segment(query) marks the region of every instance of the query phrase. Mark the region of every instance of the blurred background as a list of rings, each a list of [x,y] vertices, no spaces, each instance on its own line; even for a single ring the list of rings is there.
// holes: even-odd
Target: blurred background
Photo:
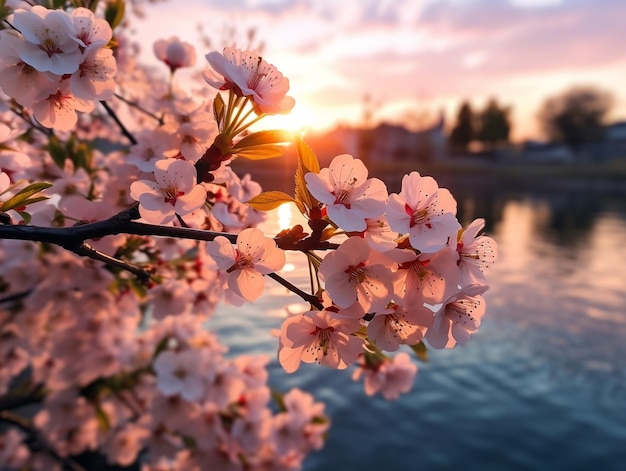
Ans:
[[[293,114],[275,119],[275,126],[305,130],[308,141],[324,162],[345,151],[368,162],[372,175],[385,179],[391,191],[399,191],[401,175],[412,170],[433,176],[457,198],[461,223],[483,216],[487,232],[499,243],[499,260],[489,273],[488,309],[481,328],[468,345],[447,351],[430,351],[411,393],[394,403],[364,396],[361,384],[352,383],[348,374],[305,365],[295,375],[286,375],[272,362],[273,384],[278,388],[301,386],[326,403],[333,422],[326,448],[308,459],[305,469],[406,470],[426,466],[432,469],[623,469],[626,458],[626,131],[626,27],[626,3],[622,0],[309,0],[191,0],[150,4],[144,21],[134,26],[149,61],[153,39],[175,35],[197,46],[199,67],[204,67],[203,53],[228,45],[257,48],[289,78],[297,104]],[[224,306],[212,324],[235,352],[252,351],[275,355],[276,341],[269,333],[286,314],[285,307],[299,302],[274,285],[259,303],[238,309]],[[293,153],[284,158],[254,166],[253,176],[268,189],[293,190]],[[294,208],[284,207],[264,224],[268,233],[295,221]],[[308,274],[300,270],[296,257],[287,276],[306,285]],[[252,169],[236,161],[241,172]]]

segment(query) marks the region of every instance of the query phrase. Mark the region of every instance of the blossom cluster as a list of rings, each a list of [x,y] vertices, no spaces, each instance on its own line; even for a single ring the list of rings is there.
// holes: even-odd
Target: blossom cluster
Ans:
[[[440,187],[433,178],[413,172],[403,177],[401,192],[388,194],[386,186],[380,179],[368,178],[368,171],[361,161],[346,154],[335,157],[329,167],[304,175],[308,190],[319,204],[307,213],[310,219],[327,222],[343,239],[337,249],[319,260],[317,267],[326,295],[324,308],[288,318],[281,327],[279,359],[286,371],[295,371],[301,362],[317,362],[334,368],[343,369],[365,356],[359,367],[367,370],[355,376],[366,375],[366,392],[373,393],[381,389],[386,397],[397,397],[399,391],[406,391],[408,379],[415,375],[416,368],[405,368],[406,361],[392,362],[378,351],[396,352],[402,344],[413,346],[424,340],[433,348],[449,348],[466,343],[479,326],[485,310],[483,294],[488,288],[485,270],[495,261],[497,250],[494,240],[478,233],[484,228],[484,220],[478,219],[463,228],[456,218],[456,202],[448,190]],[[392,389],[393,377],[386,382],[379,379],[382,371],[396,376],[397,392]]]
[[[77,122],[76,111],[87,112],[94,110],[94,100],[104,100],[112,97],[115,86],[116,62],[111,49],[106,47],[112,38],[112,29],[103,18],[97,18],[91,10],[81,7],[69,13],[62,10],[50,10],[38,4],[27,10],[18,8],[7,20],[13,28],[0,31],[0,86],[6,94],[16,99],[22,106],[32,109],[35,118],[44,126],[66,131],[73,129]]]
[[[485,222],[480,218],[463,227],[456,218],[456,200],[432,178],[412,172],[404,177],[399,192],[390,194],[384,181],[369,177],[364,163],[350,155],[339,155],[324,169],[299,137],[295,196],[276,191],[264,192],[250,175],[238,176],[229,164],[238,157],[255,160],[277,157],[294,137],[278,130],[255,131],[257,123],[267,115],[287,113],[294,107],[287,78],[257,52],[230,47],[205,55],[209,66],[201,75],[216,94],[209,99],[176,87],[174,72],[195,63],[195,48],[173,37],[155,42],[153,52],[169,69],[169,79],[133,61],[124,37],[97,11],[82,7],[55,10],[14,1],[0,32],[0,89],[6,96],[0,107],[0,469],[59,469],[91,455],[112,466],[141,465],[142,471],[204,469],[244,470],[298,469],[309,452],[322,448],[329,425],[323,405],[296,387],[283,393],[270,389],[266,355],[233,355],[207,324],[219,302],[237,305],[259,299],[269,276],[304,299],[304,312],[288,316],[277,331],[279,364],[291,374],[304,362],[342,369],[355,365],[353,379],[363,379],[366,394],[395,399],[410,390],[418,368],[401,346],[420,354],[426,347],[449,348],[465,343],[478,328],[485,310],[486,270],[495,260],[497,248],[493,239],[480,234]],[[256,227],[267,211],[287,202],[295,204],[308,220],[310,232],[298,225],[270,237]],[[295,286],[282,276],[287,251],[294,251],[312,270],[310,290]],[[94,100],[107,100],[107,117],[96,110]],[[127,128],[115,110],[132,122]]]

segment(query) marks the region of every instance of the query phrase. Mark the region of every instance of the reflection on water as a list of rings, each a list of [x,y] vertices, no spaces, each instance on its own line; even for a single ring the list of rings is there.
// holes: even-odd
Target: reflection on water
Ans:
[[[347,374],[305,364],[295,375],[285,375],[274,361],[271,371],[276,388],[300,386],[325,401],[334,423],[325,450],[309,458],[305,469],[407,470],[420,468],[523,469],[622,469],[626,454],[626,248],[626,194],[603,191],[557,190],[525,191],[503,186],[450,181],[441,184],[450,188],[459,201],[459,217],[464,223],[479,215],[487,219],[487,232],[499,242],[500,258],[489,274],[492,284],[487,296],[488,310],[480,330],[466,346],[447,351],[431,351],[431,362],[421,365],[414,391],[394,403],[364,396],[360,384],[352,383]],[[276,342],[268,331],[279,326],[286,306],[302,306],[294,296],[283,297],[284,289],[268,283],[269,293],[259,303],[238,309],[224,307],[216,316],[215,325],[235,351],[265,352],[275,358]],[[269,232],[298,220],[282,208],[278,218],[270,219],[264,228]],[[291,256],[292,271],[285,275],[306,287],[308,272]]]

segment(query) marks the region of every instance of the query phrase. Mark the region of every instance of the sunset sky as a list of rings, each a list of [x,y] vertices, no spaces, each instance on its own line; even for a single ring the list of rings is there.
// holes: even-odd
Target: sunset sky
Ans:
[[[198,23],[220,49],[225,26],[235,26],[241,33],[241,47],[247,30],[255,27],[259,39],[265,43],[264,57],[291,79],[291,95],[297,100],[292,123],[316,129],[333,127],[336,123],[356,124],[362,120],[365,96],[370,95],[377,120],[412,123],[416,126],[435,119],[442,110],[450,126],[462,100],[469,99],[475,108],[481,108],[490,96],[513,108],[514,139],[540,137],[535,117],[544,99],[574,85],[593,85],[611,92],[616,100],[611,119],[626,119],[626,0],[190,0],[184,1],[171,0],[146,8],[147,17],[138,26],[142,44],[148,45],[157,38],[175,35],[198,46],[198,63],[203,66],[206,51],[199,41]]]

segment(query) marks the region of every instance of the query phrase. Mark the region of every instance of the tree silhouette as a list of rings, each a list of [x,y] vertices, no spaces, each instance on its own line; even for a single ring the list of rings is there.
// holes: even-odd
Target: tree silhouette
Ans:
[[[613,103],[613,98],[609,92],[592,87],[574,87],[556,96],[546,100],[539,113],[539,121],[548,138],[554,141],[565,143],[573,149],[578,150],[583,143],[597,141],[604,137],[604,120]]]
[[[510,111],[510,107],[501,107],[493,97],[487,104],[485,108],[477,115],[478,127],[477,134],[478,140],[493,147],[495,144],[508,142],[511,128],[509,115]]]
[[[464,101],[461,105],[457,114],[456,123],[451,132],[449,139],[452,146],[460,150],[465,150],[469,144],[475,137],[475,116],[468,101]]]

